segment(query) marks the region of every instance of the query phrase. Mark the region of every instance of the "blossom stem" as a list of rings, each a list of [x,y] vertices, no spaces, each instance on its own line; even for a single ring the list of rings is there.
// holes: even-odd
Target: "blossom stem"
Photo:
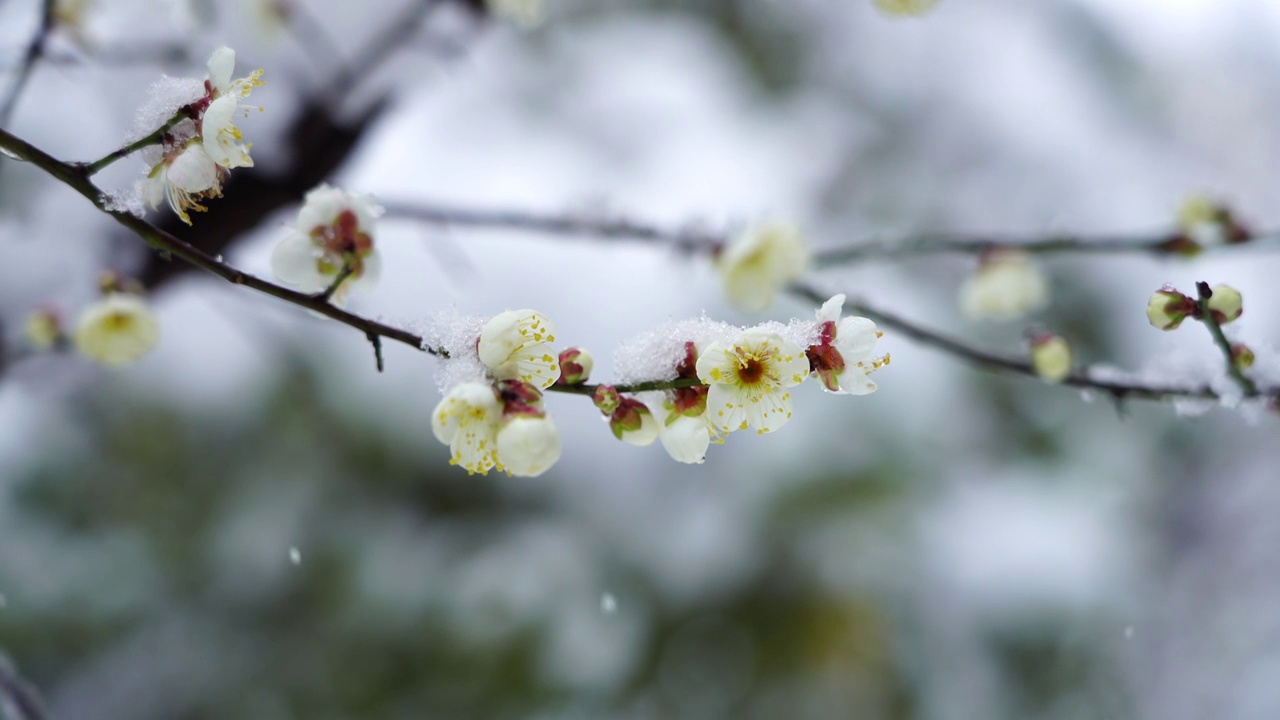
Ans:
[[[91,177],[118,160],[128,156],[146,147],[161,143],[165,135],[176,125],[183,120],[189,117],[185,111],[180,110],[156,130],[148,135],[118,149],[94,162],[82,165],[83,171],[87,177]]]
[[[344,281],[348,279],[354,271],[350,262],[344,262],[333,282],[323,291],[314,295],[314,297],[323,302],[329,303],[332,298]]]
[[[1242,369],[1236,364],[1230,341],[1226,337],[1219,322],[1208,304],[1213,293],[1206,282],[1196,282],[1198,294],[1197,304],[1199,319],[1209,332],[1215,343],[1224,355],[1227,373],[1231,378],[1241,389],[1246,397],[1256,397],[1260,394],[1255,383],[1243,373]]]

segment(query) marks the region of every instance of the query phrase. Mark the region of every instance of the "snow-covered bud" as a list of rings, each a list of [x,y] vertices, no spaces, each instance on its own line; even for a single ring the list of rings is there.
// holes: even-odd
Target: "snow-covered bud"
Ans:
[[[1235,343],[1230,346],[1232,362],[1235,367],[1242,370],[1252,367],[1255,361],[1255,354],[1250,348],[1243,344],[1239,343]]]
[[[881,334],[871,320],[861,317],[841,317],[846,295],[838,294],[829,299],[816,313],[821,332],[819,342],[807,349],[806,356],[813,371],[819,378],[827,391],[840,394],[865,395],[876,391],[877,385],[868,378],[871,372],[889,364],[890,359],[888,355],[873,359],[870,354]]]
[[[913,17],[923,15],[931,10],[936,4],[938,0],[874,0],[876,7],[884,14],[896,17]]]
[[[547,471],[561,457],[561,445],[557,429],[549,415],[542,413],[541,415],[525,414],[515,415],[504,420],[497,434],[497,455],[503,469],[514,476],[535,477]]]
[[[762,311],[771,304],[778,290],[801,275],[807,266],[809,255],[799,229],[790,225],[772,224],[754,230],[739,237],[722,252],[718,259],[718,266],[728,300],[746,311]]]
[[[960,291],[960,303],[963,314],[974,319],[1011,320],[1041,308],[1047,304],[1049,295],[1048,282],[1029,253],[1019,250],[1000,249],[982,255],[979,267],[963,284]]]
[[[153,349],[159,339],[159,325],[146,303],[138,296],[121,293],[113,293],[85,309],[79,317],[74,334],[75,347],[85,356],[102,364],[112,366],[122,366],[138,360]]]
[[[1030,339],[1032,368],[1039,377],[1051,383],[1061,382],[1070,375],[1073,364],[1073,355],[1070,345],[1063,337],[1050,333],[1037,333]]]
[[[1207,305],[1215,321],[1220,325],[1228,324],[1241,316],[1243,310],[1242,305],[1242,295],[1229,285],[1217,285],[1212,290]]]
[[[496,390],[487,383],[469,382],[454,386],[432,412],[432,431],[436,438],[451,448],[450,464],[460,465],[471,474],[478,473],[483,474],[496,467],[500,469],[497,444],[498,424],[502,418],[503,405]]]
[[[726,433],[751,427],[761,434],[777,430],[792,417],[792,398],[789,388],[799,385],[810,373],[810,366],[803,349],[789,340],[766,330],[756,328],[746,330],[731,342],[715,342],[706,347],[697,361],[697,375],[702,382],[710,386],[707,398],[708,417],[716,427]]]
[[[610,428],[616,438],[635,446],[642,447],[653,443],[658,437],[659,423],[645,404],[632,398],[622,398],[618,406],[609,417]]]
[[[477,344],[479,358],[497,379],[518,379],[544,389],[555,383],[560,376],[558,359],[551,345],[555,340],[555,327],[542,313],[528,309],[500,313],[488,321],[483,328]]]
[[[336,304],[342,304],[348,291],[364,291],[372,288],[380,277],[381,260],[374,241],[374,221],[383,211],[370,196],[351,193],[323,184],[307,193],[291,234],[280,241],[273,251],[271,261],[273,272],[279,280],[304,292],[313,293],[325,291],[345,272],[346,276],[330,299]]]
[[[1187,316],[1197,313],[1197,304],[1193,299],[1167,286],[1155,292],[1150,298],[1147,307],[1147,317],[1151,325],[1158,329],[1167,331],[1177,329]]]
[[[584,349],[575,347],[562,351],[559,356],[560,374],[559,383],[567,385],[573,385],[585,383],[588,379],[593,368],[593,359],[590,353]]]
[[[64,340],[61,319],[59,313],[51,308],[41,308],[30,314],[25,323],[25,338],[29,346],[35,350],[42,351],[50,350]]]

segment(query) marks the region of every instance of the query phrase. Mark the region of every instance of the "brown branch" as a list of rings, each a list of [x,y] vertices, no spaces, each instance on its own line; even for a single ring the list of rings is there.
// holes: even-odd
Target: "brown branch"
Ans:
[[[0,127],[7,127],[12,115],[38,60],[41,56],[46,42],[55,25],[55,0],[43,0],[40,23],[25,51],[17,74],[4,101],[0,106]]]

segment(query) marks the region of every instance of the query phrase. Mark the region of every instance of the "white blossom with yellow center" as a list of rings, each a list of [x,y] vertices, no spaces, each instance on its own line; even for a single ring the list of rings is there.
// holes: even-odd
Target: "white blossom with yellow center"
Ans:
[[[801,275],[807,266],[809,255],[799,229],[788,225],[774,224],[765,226],[743,235],[727,247],[718,259],[718,265],[727,297],[733,304],[745,310],[755,312],[763,310],[771,304],[778,290]]]
[[[215,51],[208,62],[208,83],[211,100],[203,115],[201,133],[206,151],[216,164],[228,169],[253,166],[253,161],[248,152],[252,145],[243,142],[243,136],[234,123],[235,117],[242,107],[239,101],[247,97],[254,87],[262,86],[263,69],[256,70],[248,76],[236,79],[231,78],[235,62],[235,51],[223,46]]]
[[[159,325],[146,303],[137,296],[114,292],[81,312],[73,337],[76,348],[85,356],[102,364],[112,366],[123,366],[138,360],[153,349],[159,339]]]
[[[508,419],[502,426],[497,435],[497,452],[503,469],[514,476],[535,477],[547,471],[561,457],[561,446],[558,432],[550,416],[545,414],[538,416],[525,416],[517,415]]]
[[[960,290],[960,304],[965,316],[975,319],[1011,320],[1041,308],[1047,304],[1049,296],[1048,282],[1037,265],[1028,253],[1017,250],[999,250],[984,257],[979,267],[966,281]]]
[[[810,374],[810,365],[802,348],[774,333],[758,329],[748,329],[731,343],[719,342],[710,344],[698,358],[696,368],[699,379],[709,385],[706,416],[724,433],[753,427],[760,434],[776,430],[786,423],[792,416],[792,399],[789,388],[799,385]]]
[[[478,357],[498,380],[515,379],[534,385],[540,390],[545,389],[556,382],[560,373],[557,353],[553,348],[555,328],[545,315],[529,309],[504,312],[490,319],[482,329],[477,345]]]
[[[152,208],[157,208],[163,200],[185,224],[192,225],[188,211],[204,212],[205,208],[201,203],[202,198],[221,196],[221,177],[223,173],[209,155],[204,145],[194,137],[180,148],[170,152],[153,168],[141,183],[140,188],[144,201]]]
[[[454,386],[432,413],[432,430],[436,438],[451,448],[451,464],[459,465],[470,473],[485,473],[494,468],[503,469],[499,459],[497,438],[499,423],[502,417],[503,406],[493,387],[485,383],[471,382]]]
[[[824,303],[816,313],[821,333],[821,344],[810,349],[810,359],[826,390],[838,394],[863,395],[875,392],[879,386],[869,377],[872,372],[888,365],[891,359],[888,354],[875,358],[870,355],[882,334],[871,319],[857,316],[841,317],[846,298],[845,294],[837,294]],[[825,361],[838,363],[839,367],[821,367]]]

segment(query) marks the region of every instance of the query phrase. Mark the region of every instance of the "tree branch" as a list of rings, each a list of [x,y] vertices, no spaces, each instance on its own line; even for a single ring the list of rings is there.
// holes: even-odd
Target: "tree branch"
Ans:
[[[1209,304],[1210,299],[1213,294],[1207,283],[1199,281],[1196,285],[1198,294],[1197,303],[1199,311],[1199,319],[1209,332],[1215,343],[1224,355],[1226,369],[1229,376],[1241,389],[1246,397],[1256,397],[1260,394],[1255,383],[1243,373],[1242,369],[1236,364],[1233,350]]]
[[[0,106],[0,127],[7,127],[12,115],[38,60],[43,52],[44,45],[55,24],[55,0],[43,0],[40,23],[25,51],[15,79],[4,101]]]

